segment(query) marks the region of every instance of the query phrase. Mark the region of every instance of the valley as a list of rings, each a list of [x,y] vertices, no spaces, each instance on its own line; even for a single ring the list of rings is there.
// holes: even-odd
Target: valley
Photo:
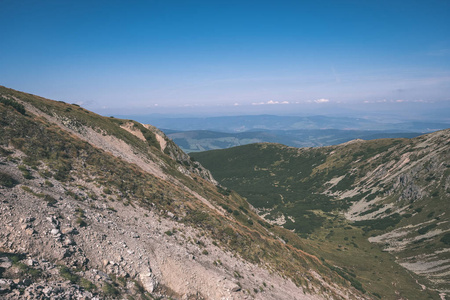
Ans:
[[[450,229],[448,220],[449,180],[449,154],[450,130],[444,130],[411,139],[384,139],[369,141],[356,140],[341,145],[317,148],[296,148],[266,143],[249,145],[228,149],[191,153],[192,157],[212,171],[213,175],[219,182],[243,195],[268,222],[279,224],[305,239],[306,249],[331,261],[344,268],[353,267],[349,270],[364,282],[362,286],[375,288],[375,293],[380,293],[402,277],[407,281],[394,285],[406,287],[420,283],[428,289],[435,289],[445,294],[448,290],[449,275],[448,238]],[[400,265],[407,269],[407,274]]]

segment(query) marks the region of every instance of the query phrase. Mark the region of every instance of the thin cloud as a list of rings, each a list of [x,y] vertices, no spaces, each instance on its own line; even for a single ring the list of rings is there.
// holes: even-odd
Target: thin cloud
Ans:
[[[367,104],[371,104],[378,103],[376,104],[383,103],[433,103],[436,101],[428,100],[422,100],[424,99],[414,100],[401,99],[389,100],[384,99],[380,100],[365,100],[361,102]]]
[[[324,98],[320,99],[314,100],[315,103],[328,103],[329,101],[329,99],[325,99]]]
[[[80,106],[88,106],[92,105],[96,103],[94,100],[87,100],[83,101],[79,100],[81,101],[77,101],[73,103],[76,104]]]
[[[280,101],[282,102],[278,101],[270,100],[266,102],[254,102],[250,104],[255,105],[268,105],[285,104],[290,104],[290,102],[286,101]]]

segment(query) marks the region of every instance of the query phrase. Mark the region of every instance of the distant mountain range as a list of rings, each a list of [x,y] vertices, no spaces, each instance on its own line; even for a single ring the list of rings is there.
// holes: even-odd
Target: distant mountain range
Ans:
[[[286,116],[264,115],[227,116],[219,117],[191,117],[187,118],[179,117],[164,117],[151,115],[147,116],[132,115],[134,116],[118,116],[125,119],[129,118],[147,124],[151,124],[159,128],[164,128],[179,131],[185,131],[204,130],[233,133],[253,131],[276,130],[316,130],[321,129],[356,130],[365,130],[403,132],[416,132],[425,133],[448,128],[450,127],[450,123],[442,123],[427,121],[410,121],[400,120],[397,122],[380,122],[370,118],[339,117],[321,116]]]
[[[382,138],[412,138],[424,133],[430,132],[450,127],[449,123],[419,122],[408,121],[393,123],[380,122],[367,118],[316,116],[303,117],[295,116],[253,115],[233,116],[198,118],[172,118],[152,116],[131,116],[142,123],[151,123],[162,129],[183,151],[188,152],[204,151],[218,149],[223,149],[247,144],[264,142],[277,143],[295,147],[315,147],[340,144],[355,139],[371,140]],[[121,116],[125,118],[130,118],[130,116]]]
[[[264,142],[277,143],[295,147],[316,147],[340,144],[352,140],[357,139],[370,140],[382,138],[411,138],[420,135],[420,133],[410,132],[369,131],[353,130],[320,129],[306,130],[277,130],[251,131],[236,133],[227,133],[203,130],[187,131],[178,131],[167,129],[163,129],[167,136],[173,140],[184,152],[194,152],[229,148],[254,143],[260,143]]]

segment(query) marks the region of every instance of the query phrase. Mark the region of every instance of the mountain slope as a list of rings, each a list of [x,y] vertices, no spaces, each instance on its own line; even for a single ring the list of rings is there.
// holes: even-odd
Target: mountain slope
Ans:
[[[404,298],[414,299],[418,292],[425,299],[430,288],[446,293],[450,289],[448,272],[450,268],[448,239],[450,230],[448,204],[450,197],[450,130],[444,130],[412,139],[386,139],[370,141],[357,140],[336,146],[298,149],[276,144],[258,144],[191,154],[196,159],[209,169],[220,183],[240,193],[252,204],[267,221],[279,224],[308,239],[306,248],[342,267],[349,267],[367,288],[380,295],[397,281],[396,286],[402,285]],[[409,274],[399,269],[399,264],[409,270]],[[428,287],[425,291],[413,291],[422,289],[418,284]]]
[[[279,237],[291,234],[287,230],[269,225],[256,215],[246,201],[237,194],[216,185],[210,173],[197,162],[193,161],[156,128],[129,120],[102,117],[75,105],[58,102],[0,87],[0,295],[4,299],[77,298],[83,297],[152,299],[156,297],[194,299],[370,299],[374,295],[357,290],[353,281],[315,256],[302,250],[302,241],[295,238],[296,244],[287,244]]]

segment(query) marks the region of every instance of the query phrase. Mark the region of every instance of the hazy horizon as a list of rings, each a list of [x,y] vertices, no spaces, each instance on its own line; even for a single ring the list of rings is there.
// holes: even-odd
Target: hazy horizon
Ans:
[[[450,1],[323,1],[309,2],[287,1],[135,1],[92,1],[63,2],[54,0],[41,2],[5,0],[0,2],[0,22],[3,46],[0,50],[0,85],[56,100],[78,104],[103,115],[126,114],[231,115],[256,114],[314,114],[357,115],[392,114],[415,119],[445,119],[444,111],[450,111]]]
[[[111,109],[99,109],[95,112],[107,116],[115,116],[128,118],[128,116],[137,116],[135,117],[149,116],[165,118],[201,118],[235,116],[257,115],[296,116],[319,116],[338,117],[363,118],[386,122],[405,122],[410,121],[437,122],[450,123],[450,102],[444,101],[434,103],[412,103],[396,102],[374,103],[358,103],[322,104],[318,105],[314,104],[268,105],[255,107],[250,105],[237,107],[233,106],[204,106],[177,108],[167,108],[163,107],[148,109],[143,108],[138,111],[123,109],[119,110]]]

